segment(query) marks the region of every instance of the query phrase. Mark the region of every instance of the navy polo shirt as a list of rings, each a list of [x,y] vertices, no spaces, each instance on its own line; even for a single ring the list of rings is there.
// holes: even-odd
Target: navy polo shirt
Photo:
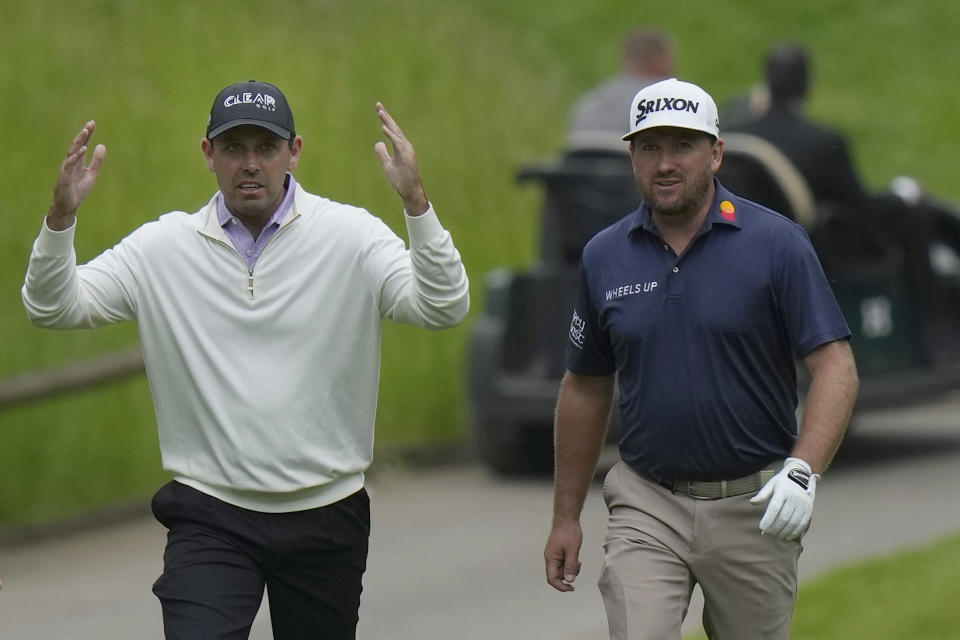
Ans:
[[[574,312],[566,355],[566,368],[578,375],[618,375],[620,412],[624,430],[620,445],[621,458],[638,471],[671,480],[691,479],[708,480],[731,479],[752,473],[773,460],[789,456],[797,433],[795,412],[797,404],[795,359],[830,341],[848,338],[850,333],[808,237],[800,226],[771,210],[734,195],[716,181],[717,195],[703,225],[682,255],[677,256],[659,234],[645,205],[595,236],[583,249],[578,299]]]

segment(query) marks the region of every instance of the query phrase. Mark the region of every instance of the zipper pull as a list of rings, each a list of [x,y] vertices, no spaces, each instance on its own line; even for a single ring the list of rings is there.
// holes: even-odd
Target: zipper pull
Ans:
[[[253,276],[251,273],[248,279],[247,288],[251,299],[255,298],[254,297],[254,281]]]

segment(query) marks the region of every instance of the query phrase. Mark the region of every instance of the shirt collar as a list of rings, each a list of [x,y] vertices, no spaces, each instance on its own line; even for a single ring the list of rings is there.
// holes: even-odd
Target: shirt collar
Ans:
[[[734,197],[732,193],[720,184],[718,180],[714,177],[715,196],[704,222],[703,229],[719,224],[733,227],[738,229],[742,227],[741,218],[734,202]],[[641,203],[640,207],[634,212],[632,221],[628,229],[628,235],[641,229],[650,233],[658,234],[649,209],[645,203]]]
[[[285,180],[286,193],[278,206],[266,223],[265,228],[271,225],[280,225],[292,207],[297,184],[292,174],[287,173]],[[217,193],[216,212],[220,227],[226,228],[235,217],[226,205],[222,193]]]

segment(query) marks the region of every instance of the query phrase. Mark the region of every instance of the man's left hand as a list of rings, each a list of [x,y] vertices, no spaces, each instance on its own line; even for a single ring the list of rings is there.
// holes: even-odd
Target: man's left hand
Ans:
[[[750,502],[756,504],[769,503],[758,526],[763,533],[787,540],[799,539],[806,531],[812,516],[816,485],[819,475],[813,473],[808,463],[798,458],[787,458],[781,471],[768,481]]]
[[[388,151],[385,143],[381,141],[375,144],[375,151],[380,159],[386,176],[391,185],[396,189],[403,201],[404,208],[408,215],[415,216],[425,213],[430,206],[423,188],[419,170],[413,146],[393,119],[379,101],[376,106],[378,116],[382,123],[382,131],[391,142],[393,149],[392,156]]]

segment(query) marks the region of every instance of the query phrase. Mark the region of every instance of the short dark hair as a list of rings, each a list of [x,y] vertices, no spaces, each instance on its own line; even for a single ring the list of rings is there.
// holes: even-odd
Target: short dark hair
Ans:
[[[802,45],[794,43],[781,43],[771,48],[766,58],[765,75],[770,97],[773,102],[781,102],[805,98],[809,87],[810,65],[808,49]]]

